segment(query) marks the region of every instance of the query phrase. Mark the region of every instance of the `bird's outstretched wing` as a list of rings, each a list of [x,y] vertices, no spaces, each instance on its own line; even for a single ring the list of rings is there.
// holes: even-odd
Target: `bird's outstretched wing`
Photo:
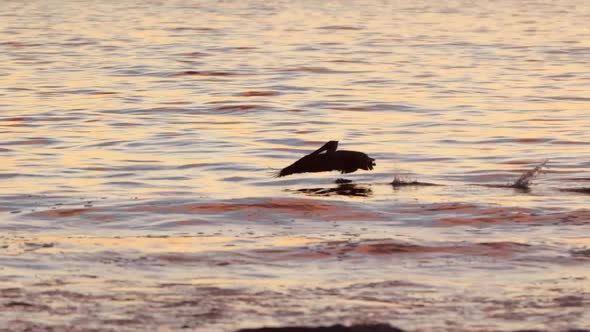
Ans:
[[[351,173],[359,169],[372,170],[375,165],[374,159],[361,152],[353,151],[337,151],[338,141],[329,141],[319,149],[310,154],[303,157],[287,167],[281,170],[277,175],[277,177],[285,176],[298,173],[317,172],[334,171],[336,170],[342,173]]]
[[[326,143],[322,146],[322,147],[310,154],[311,155],[317,155],[325,151],[327,152],[325,153],[332,153],[336,151],[338,146],[338,141],[330,141]]]

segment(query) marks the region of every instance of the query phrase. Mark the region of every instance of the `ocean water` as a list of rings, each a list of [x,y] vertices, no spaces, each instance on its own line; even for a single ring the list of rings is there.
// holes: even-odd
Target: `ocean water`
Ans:
[[[590,4],[583,1],[339,1],[34,1],[2,1],[0,12],[0,224],[0,324],[11,331],[32,328],[73,330],[169,330],[230,331],[246,327],[384,322],[412,331],[506,331],[524,328],[559,329],[590,326],[590,209],[590,93]],[[330,140],[337,140],[341,149],[361,151],[376,159],[375,170],[342,175],[336,172],[275,177],[277,171]],[[527,191],[504,187],[547,159],[547,166]],[[440,185],[394,188],[390,183],[396,176]],[[347,185],[334,183],[339,177],[353,181]]]

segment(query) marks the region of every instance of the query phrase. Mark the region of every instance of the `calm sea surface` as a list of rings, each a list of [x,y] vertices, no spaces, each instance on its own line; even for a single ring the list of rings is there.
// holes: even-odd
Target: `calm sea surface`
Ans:
[[[411,331],[477,331],[590,326],[590,130],[590,3],[585,1],[272,1],[5,1],[0,1],[0,324],[16,330],[34,327],[145,329],[192,329],[218,331],[267,325],[387,322]],[[377,160],[372,172],[303,174],[276,179],[276,172],[330,140],[338,140],[342,149],[363,151]],[[547,169],[536,178],[529,191],[501,188],[548,158]],[[389,184],[396,175],[442,186],[394,188]],[[354,181],[346,186],[333,182],[342,177]]]

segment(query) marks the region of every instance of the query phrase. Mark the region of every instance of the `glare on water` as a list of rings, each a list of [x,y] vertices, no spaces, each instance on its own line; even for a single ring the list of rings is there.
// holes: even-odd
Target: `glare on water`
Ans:
[[[94,289],[96,296],[76,301],[81,308],[101,302],[105,309],[88,324],[111,326],[119,314],[116,296],[106,290],[115,283],[133,300],[132,317],[155,305],[164,314],[145,323],[136,317],[127,321],[130,330],[156,326],[174,326],[183,311],[162,304],[169,300],[167,292],[212,298],[198,306],[216,313],[201,319],[198,326],[221,331],[264,323],[273,325],[355,322],[368,317],[405,328],[444,331],[560,327],[589,326],[588,245],[589,153],[590,5],[582,1],[407,2],[401,1],[140,1],[98,2],[81,0],[53,1],[3,1],[0,11],[0,205],[3,253],[0,292],[19,303],[33,295],[41,299],[27,308],[49,313],[48,324],[65,324],[46,292],[65,282],[78,295]],[[330,140],[337,140],[341,149],[363,151],[377,161],[372,172],[301,174],[275,179],[276,172]],[[548,166],[527,191],[503,187],[548,158]],[[398,174],[441,186],[396,188],[389,184]],[[7,304],[0,312],[0,322],[13,324],[22,307]],[[241,296],[240,305],[216,307],[225,295],[203,284]],[[570,319],[552,319],[548,314],[566,307]],[[305,308],[289,316],[280,310],[296,305]],[[337,177],[352,180],[352,184],[335,184]],[[65,301],[75,301],[73,293],[63,294]]]

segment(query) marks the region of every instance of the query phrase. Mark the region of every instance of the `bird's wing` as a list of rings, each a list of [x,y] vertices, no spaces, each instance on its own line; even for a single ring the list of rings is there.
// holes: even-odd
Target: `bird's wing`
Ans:
[[[326,151],[326,153],[332,153],[336,151],[338,146],[338,141],[330,141],[326,143],[322,146],[322,147],[310,154],[311,155],[315,155],[319,154],[324,151]]]

